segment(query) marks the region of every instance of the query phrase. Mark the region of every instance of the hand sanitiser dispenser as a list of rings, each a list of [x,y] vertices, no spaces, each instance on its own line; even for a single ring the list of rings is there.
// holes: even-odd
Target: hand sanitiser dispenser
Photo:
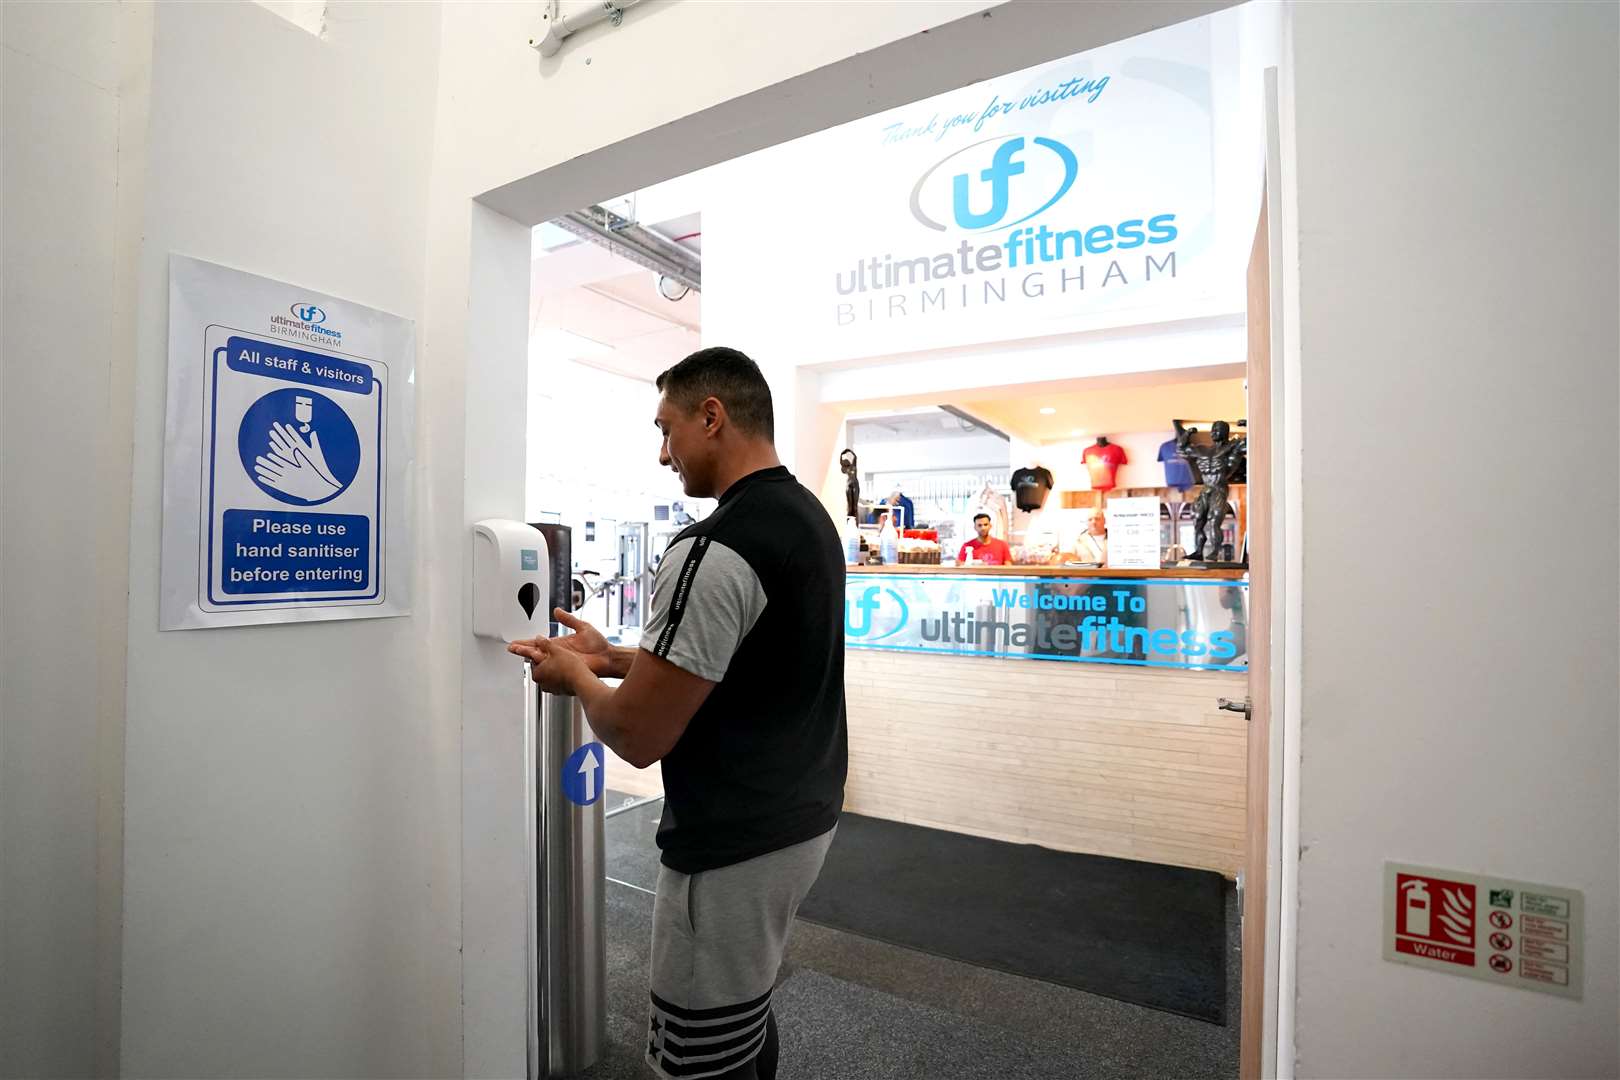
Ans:
[[[526,663],[523,699],[526,971],[528,1079],[539,1080],[577,1074],[599,1061],[606,1040],[604,803],[604,748],[594,737],[577,698],[545,693],[529,678]],[[566,563],[569,547],[567,529],[548,525],[559,542],[552,546],[542,528],[512,520],[488,519],[474,523],[473,629],[476,636],[505,642],[553,636],[552,605],[569,606],[567,589],[553,599],[551,554]],[[571,567],[562,565],[555,574],[566,585]]]
[[[522,522],[500,519],[487,519],[474,524],[473,634],[505,642],[547,635],[551,617],[550,560],[545,536],[538,530]]]

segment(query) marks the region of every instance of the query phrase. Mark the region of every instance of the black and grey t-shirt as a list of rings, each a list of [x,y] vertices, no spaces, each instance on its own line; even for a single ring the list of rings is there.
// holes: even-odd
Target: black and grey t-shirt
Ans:
[[[848,760],[844,697],[843,599],[845,570],[839,537],[823,505],[782,466],[750,474],[725,491],[714,514],[679,533],[660,563],[641,647],[687,671],[717,684],[662,764],[666,800],[657,838],[664,864],[685,874],[730,865],[821,835],[835,826],[841,807]]]
[[[1018,509],[1025,511],[1040,510],[1055,482],[1051,473],[1043,467],[1036,466],[1017,470],[1012,474],[1010,483],[1014,492]]]

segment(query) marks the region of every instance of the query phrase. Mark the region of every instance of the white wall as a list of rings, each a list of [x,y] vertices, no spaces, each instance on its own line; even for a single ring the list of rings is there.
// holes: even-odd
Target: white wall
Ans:
[[[1292,247],[1303,414],[1303,680],[1299,839],[1297,1054],[1299,1076],[1613,1076],[1620,1070],[1617,741],[1617,336],[1617,19],[1614,5],[1393,3],[1370,6],[1308,3],[1293,8]],[[1587,982],[1579,1003],[1387,963],[1380,959],[1382,862],[1399,860],[1581,888],[1586,896]],[[1362,490],[1380,484],[1395,500],[1375,544],[1340,520],[1338,493]],[[1501,506],[1519,506],[1523,530],[1502,544]],[[1532,448],[1546,443],[1583,468],[1559,471]],[[1460,525],[1493,540],[1453,546]]]
[[[943,432],[935,437],[876,441],[862,440],[858,427],[849,444],[856,452],[858,469],[864,485],[875,474],[902,474],[936,470],[975,471],[985,467],[994,471],[1010,471],[1008,440],[986,433],[953,437]],[[888,496],[886,491],[863,491],[863,495]]]
[[[158,634],[156,610],[164,409],[168,253],[176,251],[292,282],[421,320],[440,13],[436,5],[333,4],[320,40],[253,4],[159,5],[156,12],[149,164],[139,267],[140,307],[135,341],[134,470],[128,635],[123,1070],[129,1076],[445,1076],[460,1070],[459,718],[455,690],[445,691],[420,629],[425,616]],[[438,594],[424,584],[453,574],[420,549],[414,594],[430,607]],[[427,344],[418,359],[417,390],[428,427],[440,407],[423,390],[436,359]],[[462,458],[463,448],[424,447],[417,454]]]
[[[475,825],[462,831],[461,883],[463,1075],[470,1077],[525,1076],[525,967],[523,907],[525,864],[517,855],[524,850],[523,669],[498,642],[471,638],[462,657],[459,742],[461,754],[461,820]],[[481,206],[472,205],[467,354],[479,357],[484,377],[467,381],[464,515],[468,523],[490,517],[525,520],[521,477],[527,438],[529,230]],[[462,626],[471,625],[471,551],[464,546],[460,553],[462,591],[457,599]]]
[[[970,397],[989,388],[1061,382],[1073,379],[1164,372],[1167,379],[1187,378],[1187,369],[1230,366],[1244,362],[1245,339],[1240,315],[1213,319],[944,350],[877,359],[864,366],[839,365],[821,373],[822,401],[830,403],[908,397],[923,393]]]
[[[110,1076],[118,1069],[124,652],[128,549],[131,272],[135,241],[127,209],[140,203],[152,11],[132,4],[0,4],[3,79],[4,299],[0,424],[0,506],[0,829],[0,1076]]]

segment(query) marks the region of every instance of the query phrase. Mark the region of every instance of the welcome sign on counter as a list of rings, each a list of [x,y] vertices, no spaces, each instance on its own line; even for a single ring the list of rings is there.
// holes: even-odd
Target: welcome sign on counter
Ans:
[[[845,598],[845,641],[849,648],[1202,670],[1242,671],[1247,669],[1248,587],[1245,581],[1194,578],[1018,577],[896,573],[849,575]]]

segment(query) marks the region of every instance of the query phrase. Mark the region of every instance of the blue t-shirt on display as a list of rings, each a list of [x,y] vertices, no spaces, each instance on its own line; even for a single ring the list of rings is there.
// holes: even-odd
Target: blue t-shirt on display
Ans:
[[[1189,465],[1178,453],[1176,439],[1172,438],[1161,445],[1158,454],[1158,460],[1163,463],[1166,486],[1179,489],[1192,487],[1196,482]]]

